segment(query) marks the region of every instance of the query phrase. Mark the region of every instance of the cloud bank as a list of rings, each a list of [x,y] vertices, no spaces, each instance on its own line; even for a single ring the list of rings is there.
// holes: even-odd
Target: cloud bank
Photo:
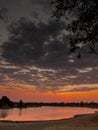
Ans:
[[[57,22],[49,19],[49,16],[46,16],[46,13],[49,9],[48,2],[43,1],[45,0],[40,1],[32,1],[34,7],[35,4],[39,9],[39,11],[34,8],[32,10],[32,21],[31,19],[31,15],[29,18],[23,17],[11,21],[8,27],[7,28],[8,33],[9,31],[8,39],[3,42],[0,47],[0,86],[5,86],[5,88],[21,89],[26,88],[31,91],[36,90],[43,92],[49,91],[54,92],[77,92],[81,91],[82,92],[87,91],[96,90],[98,86],[98,56],[89,53],[89,48],[84,47],[83,53],[81,59],[79,59],[75,56],[76,54],[69,55],[69,41],[70,37],[68,33],[64,29],[65,25],[64,22]],[[98,43],[96,46],[96,52],[98,49]],[[45,13],[45,8],[47,5],[47,9]],[[22,2],[21,4],[22,6],[25,7]],[[80,85],[83,84],[82,88]],[[36,21],[33,20],[36,19]],[[17,15],[17,10],[16,13]]]

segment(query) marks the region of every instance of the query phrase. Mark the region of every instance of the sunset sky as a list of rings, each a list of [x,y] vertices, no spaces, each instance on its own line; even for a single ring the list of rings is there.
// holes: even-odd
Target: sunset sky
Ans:
[[[77,58],[76,53],[72,54],[69,54],[69,40],[70,36],[69,32],[64,29],[64,24],[67,22],[71,22],[71,20],[69,21],[64,20],[57,22],[52,18],[51,19],[51,14],[54,8],[51,5],[49,0],[0,0],[0,99],[4,95],[8,96],[12,100],[17,101],[21,99],[24,101],[36,101],[55,102],[86,101],[94,101],[98,102],[98,56],[90,53],[90,49],[85,46],[82,54],[82,59]],[[98,44],[96,44],[96,51],[98,51]]]

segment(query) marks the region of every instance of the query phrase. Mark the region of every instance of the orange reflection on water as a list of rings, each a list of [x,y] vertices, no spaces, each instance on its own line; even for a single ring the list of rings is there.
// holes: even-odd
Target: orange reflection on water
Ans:
[[[68,118],[73,117],[74,115],[87,113],[91,113],[98,110],[98,109],[84,108],[80,108],[72,107],[74,108],[68,107],[36,107],[34,108],[17,109],[6,109],[6,114],[7,112],[6,116],[2,117],[1,114],[2,112],[4,116],[5,114],[4,115],[5,110],[4,109],[0,109],[0,120],[5,120],[20,121],[35,121],[50,120],[54,120]]]

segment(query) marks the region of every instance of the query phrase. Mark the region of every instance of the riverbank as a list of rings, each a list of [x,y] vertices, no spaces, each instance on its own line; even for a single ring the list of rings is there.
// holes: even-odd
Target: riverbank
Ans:
[[[98,130],[98,112],[96,112],[92,114],[87,114],[77,115],[72,118],[59,120],[49,121],[37,121],[27,122],[23,122],[7,121],[0,121],[0,130]]]

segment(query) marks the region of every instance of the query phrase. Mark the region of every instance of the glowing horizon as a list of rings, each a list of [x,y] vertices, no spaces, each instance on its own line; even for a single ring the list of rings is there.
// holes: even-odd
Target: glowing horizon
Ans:
[[[19,88],[21,89],[13,89],[11,90],[6,88],[6,86],[4,90],[3,86],[1,89],[1,86],[0,85],[1,90],[0,88],[0,97],[4,96],[8,96],[11,100],[18,101],[21,99],[22,100],[25,102],[27,101],[30,102],[28,101],[33,102],[75,102],[86,101],[90,102],[88,101],[93,101],[98,102],[98,88],[96,86],[98,85],[93,85],[95,86],[93,90],[93,87],[90,87],[92,88],[87,90],[86,88],[85,92],[83,88],[83,90],[81,89],[77,91],[76,87],[73,92],[73,89],[68,92],[69,91],[62,92],[61,90],[61,93],[59,88],[59,91],[54,92],[50,91],[45,91],[41,92],[37,90],[23,89]],[[29,84],[27,87],[28,89]],[[76,92],[75,90],[76,88]]]

